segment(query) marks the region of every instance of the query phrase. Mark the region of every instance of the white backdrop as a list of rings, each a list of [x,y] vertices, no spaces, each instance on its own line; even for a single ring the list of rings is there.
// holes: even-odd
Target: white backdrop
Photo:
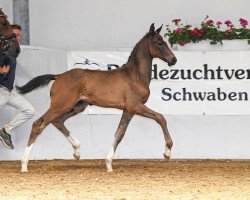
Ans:
[[[250,51],[196,51],[176,51],[175,54],[178,59],[176,65],[172,67],[168,67],[166,63],[158,59],[154,59],[152,70],[152,80],[150,86],[151,93],[148,101],[146,105],[152,108],[156,111],[164,114],[177,115],[249,115],[250,111]],[[130,52],[124,51],[72,51],[68,53],[68,69],[77,68],[84,68],[106,70],[118,67],[127,62]],[[85,110],[89,113],[113,114],[118,112],[116,110],[95,108],[90,107]]]
[[[150,25],[154,22],[157,27],[164,23],[164,30],[166,25],[171,23],[172,19],[181,18],[184,24],[189,23],[196,27],[208,14],[215,21],[219,20],[223,22],[229,19],[235,24],[239,25],[238,18],[244,18],[250,21],[250,14],[249,10],[250,4],[250,0],[201,0],[203,1],[195,0],[156,0],[152,1],[140,0],[125,0],[121,1],[113,0],[93,0],[89,1],[75,0],[70,1],[66,0],[29,0],[30,16],[30,33],[31,45],[41,46],[51,48],[82,50],[102,50],[132,48],[136,43],[148,30]],[[10,21],[12,21],[12,0],[0,0],[0,5],[9,16]]]
[[[168,122],[168,126],[174,142],[172,157],[174,159],[250,159],[250,136],[249,132],[250,128],[250,115],[219,116],[213,115],[174,115],[164,114]],[[113,141],[114,134],[119,122],[120,114],[102,115],[92,115],[81,114],[67,121],[66,125],[69,129],[81,143],[81,158],[97,159],[105,157]],[[134,117],[128,128],[127,132],[116,153],[116,158],[155,158],[162,158],[164,147],[164,139],[159,125],[152,120],[140,117]],[[67,70],[67,52],[57,50],[23,46],[22,51],[18,60],[19,63],[17,71],[17,84],[22,85],[32,78],[41,74],[56,73],[60,73]],[[12,133],[15,149],[12,151],[6,149],[0,143],[0,160],[20,160],[29,137],[32,123],[37,119],[48,109],[49,103],[49,87],[31,93],[25,96],[32,102],[37,112],[34,117],[26,123],[18,128]],[[73,159],[73,150],[71,146],[64,136],[50,124],[38,138],[31,155],[31,159]],[[0,111],[0,124],[1,126],[14,116],[15,110],[5,106],[5,109]]]

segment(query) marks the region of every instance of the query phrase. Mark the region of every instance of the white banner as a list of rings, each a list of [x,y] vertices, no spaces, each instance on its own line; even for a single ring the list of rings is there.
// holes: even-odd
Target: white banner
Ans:
[[[154,110],[164,114],[181,115],[250,115],[250,51],[210,51],[206,52],[198,51],[185,51],[181,52],[174,52],[178,60],[176,65],[168,68],[168,64],[158,59],[154,59],[152,67],[152,79],[150,87],[151,93],[150,97],[146,105]],[[111,70],[116,68],[127,62],[130,52],[87,51],[73,51],[68,53],[68,69],[77,68],[85,68],[103,70]],[[100,114],[107,114],[120,113],[122,112],[114,109],[101,108],[93,106],[89,106],[85,113]]]

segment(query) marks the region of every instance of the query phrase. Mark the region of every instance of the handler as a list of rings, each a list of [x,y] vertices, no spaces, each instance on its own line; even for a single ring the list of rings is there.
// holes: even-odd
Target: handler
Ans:
[[[9,123],[5,124],[3,128],[0,131],[0,139],[3,143],[6,148],[10,149],[14,149],[11,139],[11,135],[10,134],[11,130],[19,126],[29,119],[34,115],[35,111],[34,107],[32,106],[30,102],[21,95],[14,90],[13,89],[14,82],[15,78],[16,64],[16,58],[5,55],[2,51],[1,53],[0,51],[2,63],[0,61],[0,110],[6,105],[11,106],[21,111],[21,112],[16,115]],[[17,40],[20,45],[21,39],[21,26],[13,24],[12,27],[13,31],[16,35]]]

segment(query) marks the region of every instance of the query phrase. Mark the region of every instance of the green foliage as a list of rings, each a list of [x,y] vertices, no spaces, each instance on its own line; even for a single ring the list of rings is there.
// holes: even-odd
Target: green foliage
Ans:
[[[168,38],[168,40],[171,45],[175,44],[179,44],[182,46],[188,43],[197,43],[203,40],[209,40],[211,45],[219,43],[223,44],[222,40],[244,39],[249,39],[247,44],[250,44],[250,29],[246,28],[246,25],[248,25],[248,21],[244,20],[245,19],[240,18],[239,22],[240,20],[241,27],[236,29],[230,20],[225,21],[224,24],[226,24],[226,29],[222,30],[221,29],[222,22],[218,22],[215,24],[213,20],[208,20],[208,15],[202,23],[201,21],[200,27],[196,27],[194,28],[190,25],[185,25],[180,24],[181,19],[175,19],[171,22],[175,23],[175,28],[172,30],[167,26],[165,35],[164,36]]]

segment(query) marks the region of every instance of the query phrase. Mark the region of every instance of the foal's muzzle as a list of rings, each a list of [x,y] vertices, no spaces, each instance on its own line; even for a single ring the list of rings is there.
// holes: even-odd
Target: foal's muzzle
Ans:
[[[168,66],[172,66],[176,64],[177,60],[175,56],[170,59],[166,59],[166,61],[168,64]]]
[[[175,57],[173,57],[171,65],[175,65],[177,61],[177,58]]]

